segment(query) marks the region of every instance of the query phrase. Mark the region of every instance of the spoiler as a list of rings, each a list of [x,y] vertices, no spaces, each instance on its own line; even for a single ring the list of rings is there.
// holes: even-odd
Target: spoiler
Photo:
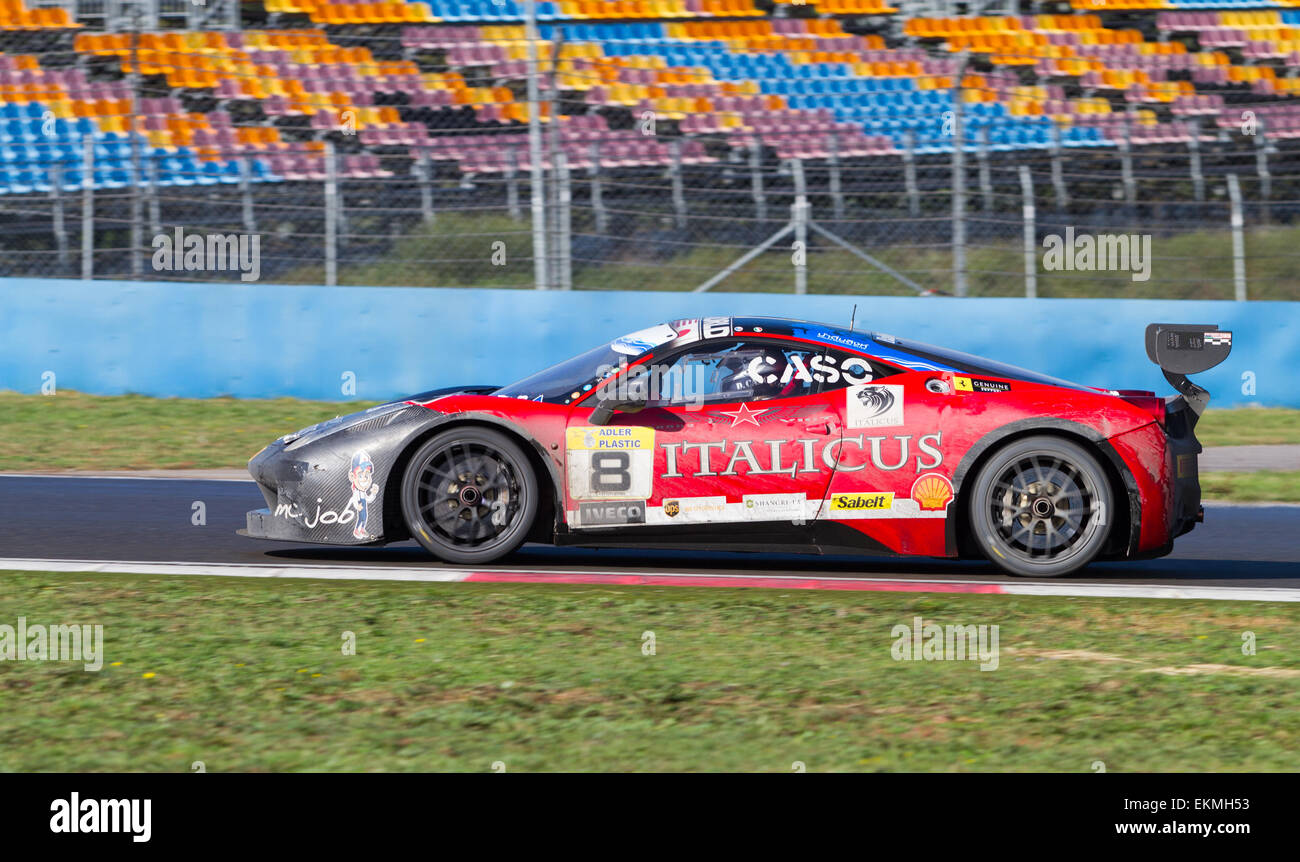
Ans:
[[[1166,379],[1181,394],[1198,417],[1202,414],[1211,399],[1208,391],[1190,381],[1186,375],[1206,371],[1218,365],[1228,357],[1231,349],[1232,333],[1221,329],[1216,325],[1152,323],[1147,327],[1145,335],[1146,352],[1150,360],[1161,368]]]

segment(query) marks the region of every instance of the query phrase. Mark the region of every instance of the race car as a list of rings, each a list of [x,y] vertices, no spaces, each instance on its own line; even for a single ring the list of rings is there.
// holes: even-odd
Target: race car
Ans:
[[[1210,396],[1186,377],[1225,360],[1232,335],[1216,326],[1153,324],[1146,330],[1147,352],[1180,394],[1092,388],[975,356],[876,332],[767,317],[712,317],[671,321],[625,335],[507,386],[463,386],[432,391],[327,421],[280,438],[250,459],[249,469],[268,505],[247,514],[246,536],[286,541],[368,546],[414,539],[439,560],[478,565],[503,558],[527,542],[594,547],[681,548],[986,558],[1013,575],[1045,577],[1073,573],[1092,561],[1160,557],[1202,518],[1194,427]]]

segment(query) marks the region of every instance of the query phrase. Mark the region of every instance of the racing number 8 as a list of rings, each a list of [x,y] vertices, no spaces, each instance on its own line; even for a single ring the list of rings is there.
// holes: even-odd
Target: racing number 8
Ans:
[[[626,492],[631,488],[630,455],[626,451],[604,451],[593,453],[591,459],[591,490],[597,494]]]

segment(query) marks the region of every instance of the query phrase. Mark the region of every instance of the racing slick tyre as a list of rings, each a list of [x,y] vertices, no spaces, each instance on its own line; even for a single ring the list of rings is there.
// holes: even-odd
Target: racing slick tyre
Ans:
[[[518,445],[502,433],[482,427],[460,427],[436,435],[418,448],[410,460],[402,480],[401,499],[403,516],[412,536],[434,556],[451,563],[482,563],[498,559],[517,549],[527,536],[538,509],[540,487],[527,456]]]
[[[1112,520],[1112,488],[1098,459],[1081,446],[1056,436],[1035,436],[1018,440],[995,452],[976,476],[969,499],[970,524],[974,538],[987,558],[1014,576],[1051,577],[1072,573],[1090,563],[1105,545]]]

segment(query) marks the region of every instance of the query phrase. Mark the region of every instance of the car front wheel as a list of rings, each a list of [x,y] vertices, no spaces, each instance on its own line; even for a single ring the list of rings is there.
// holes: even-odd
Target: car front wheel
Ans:
[[[1018,440],[995,452],[979,472],[972,487],[969,506],[970,524],[975,540],[988,559],[1015,576],[1052,577],[1071,573],[1091,563],[1105,545],[1113,518],[1111,484],[1096,457],[1080,445],[1058,437],[1036,436]]]
[[[487,428],[463,427],[441,432],[422,445],[412,456],[403,478],[401,499],[404,518],[412,536],[428,551],[444,561],[456,563],[480,563],[494,561],[514,551],[524,542],[538,509],[538,481],[526,455],[516,443],[502,433]]]

